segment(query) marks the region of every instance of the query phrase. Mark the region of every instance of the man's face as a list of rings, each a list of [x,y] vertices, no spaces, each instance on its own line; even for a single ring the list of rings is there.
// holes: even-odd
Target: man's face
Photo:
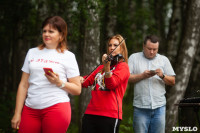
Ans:
[[[158,41],[157,43],[153,43],[149,40],[148,39],[146,45],[143,45],[143,50],[146,58],[151,59],[155,57],[158,51],[159,45]]]

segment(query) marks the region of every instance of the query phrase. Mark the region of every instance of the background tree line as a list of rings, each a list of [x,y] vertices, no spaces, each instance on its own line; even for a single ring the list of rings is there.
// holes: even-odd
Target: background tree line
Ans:
[[[0,81],[1,85],[0,94],[0,133],[9,133],[13,131],[10,126],[10,122],[15,106],[15,97],[17,89],[21,76],[21,68],[23,64],[26,53],[29,48],[35,47],[42,42],[41,33],[41,24],[44,19],[49,16],[56,15],[63,17],[66,21],[68,25],[68,44],[70,49],[76,56],[82,76],[89,73],[100,63],[100,58],[105,51],[105,45],[108,37],[120,33],[126,40],[129,55],[142,50],[143,38],[149,34],[157,34],[161,39],[159,53],[166,55],[170,59],[176,74],[176,85],[172,87],[167,87],[167,100],[166,133],[172,133],[172,127],[177,125],[178,107],[173,105],[181,99],[185,97],[195,97],[200,96],[200,82],[197,81],[200,79],[200,47],[199,43],[200,39],[200,0],[108,0],[58,0],[54,1],[50,0],[0,0],[0,38],[1,42],[0,49]],[[78,133],[80,129],[81,118],[90,99],[90,89],[83,88],[81,96],[71,96],[72,112],[72,122],[68,132],[73,133]],[[123,103],[123,120],[120,129],[121,133],[133,132],[132,127],[132,115],[133,109],[132,105],[133,93],[133,85],[129,83]],[[196,119],[192,109],[184,109],[182,115],[181,120],[182,125],[192,126],[196,126]]]

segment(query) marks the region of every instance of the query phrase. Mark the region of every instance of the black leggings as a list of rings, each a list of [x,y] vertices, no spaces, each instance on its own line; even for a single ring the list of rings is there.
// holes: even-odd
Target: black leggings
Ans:
[[[82,119],[82,133],[117,133],[119,132],[119,128],[121,120],[114,118],[102,116],[92,115],[84,114],[83,118]]]

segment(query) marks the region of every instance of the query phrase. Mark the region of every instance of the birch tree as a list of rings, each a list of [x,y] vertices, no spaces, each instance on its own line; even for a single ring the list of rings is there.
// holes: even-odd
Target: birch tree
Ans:
[[[199,42],[198,45],[197,51],[195,56],[194,61],[192,68],[191,74],[187,88],[185,93],[184,98],[199,97],[200,97],[200,84],[199,80],[200,78],[200,44]],[[197,126],[198,120],[194,112],[194,108],[182,108],[180,111],[180,118],[181,126],[188,126],[192,127]],[[200,42],[200,40],[198,41]]]
[[[175,59],[176,55],[177,57],[178,45],[180,41],[181,33],[181,23],[182,25],[181,20],[182,20],[181,15],[182,17],[181,12],[181,1],[177,0],[173,0],[173,11],[170,22],[169,31],[167,37],[167,53],[168,57],[172,64],[174,64]]]
[[[178,107],[174,105],[174,104],[178,103],[180,99],[182,99],[186,90],[188,83],[192,67],[193,62],[195,55],[198,43],[199,43],[200,31],[200,26],[199,28],[200,22],[200,16],[199,18],[200,10],[200,1],[198,0],[191,0],[193,1],[188,1],[187,6],[187,10],[185,28],[183,32],[184,32],[180,47],[180,52],[178,53],[177,64],[175,68],[176,72],[176,82],[175,86],[171,88],[170,92],[167,94],[171,97],[168,97],[167,102],[167,109],[166,116],[167,114],[166,125],[166,133],[171,133],[172,129],[172,127],[176,125],[178,112]]]
[[[84,28],[83,43],[83,48],[82,46],[83,53],[82,60],[83,58],[82,70],[83,70],[81,74],[83,75],[88,74],[99,64],[100,64],[100,53],[99,55],[100,44],[100,4],[98,0],[87,0],[85,1],[86,7],[86,12],[87,12],[86,16],[86,20],[83,27],[81,28]],[[80,107],[79,105],[80,111],[80,126],[81,124],[81,120],[87,106],[91,98],[91,92],[90,88],[83,88],[80,97],[80,102],[79,100]]]

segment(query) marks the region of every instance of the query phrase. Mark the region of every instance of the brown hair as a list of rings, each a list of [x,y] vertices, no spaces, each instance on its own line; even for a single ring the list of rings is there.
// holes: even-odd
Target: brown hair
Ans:
[[[57,51],[63,53],[64,51],[64,50],[68,49],[67,44],[67,25],[64,19],[63,19],[59,16],[54,16],[46,18],[42,24],[42,29],[47,25],[49,24],[51,27],[57,30],[58,30],[61,35],[61,39],[59,44],[58,45],[56,49]],[[41,51],[46,45],[43,42],[42,44],[38,46]]]
[[[122,54],[124,58],[126,63],[128,63],[128,53],[125,41],[123,37],[121,35],[117,34],[118,35],[115,35],[109,38],[109,39],[107,43],[107,54],[110,54],[108,52],[109,50],[108,49],[109,43],[111,39],[116,39],[120,42],[119,43],[121,42],[121,45],[118,47],[121,47],[121,54]]]

